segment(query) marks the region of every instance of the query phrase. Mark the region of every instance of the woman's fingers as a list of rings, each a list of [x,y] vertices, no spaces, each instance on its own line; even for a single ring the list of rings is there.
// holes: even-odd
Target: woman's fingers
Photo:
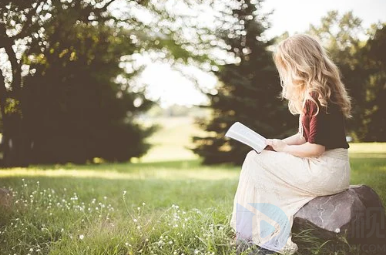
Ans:
[[[278,140],[279,139],[266,139],[266,144],[271,146],[277,144]]]
[[[266,139],[266,144],[270,146],[276,151],[280,150],[284,146],[284,142],[281,141],[283,140],[277,139]]]

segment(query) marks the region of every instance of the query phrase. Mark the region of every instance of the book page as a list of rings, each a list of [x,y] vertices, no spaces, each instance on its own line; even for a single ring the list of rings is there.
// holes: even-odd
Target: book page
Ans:
[[[229,129],[225,135],[227,137],[234,139],[247,145],[253,148],[256,152],[260,153],[267,145],[266,144],[266,138],[257,133],[239,122],[235,122]]]

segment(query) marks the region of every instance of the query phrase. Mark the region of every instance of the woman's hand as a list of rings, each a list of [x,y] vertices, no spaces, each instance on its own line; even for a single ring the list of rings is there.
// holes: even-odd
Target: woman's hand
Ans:
[[[272,147],[275,151],[279,152],[283,152],[286,148],[288,145],[283,141],[279,139],[266,139],[266,143],[267,145]]]

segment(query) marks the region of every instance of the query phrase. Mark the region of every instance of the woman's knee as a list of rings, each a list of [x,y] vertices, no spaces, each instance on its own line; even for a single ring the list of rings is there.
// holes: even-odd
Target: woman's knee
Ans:
[[[252,150],[248,152],[246,156],[242,167],[241,176],[247,177],[246,178],[250,181],[258,176],[260,169],[260,154],[253,150]]]
[[[246,163],[248,161],[255,161],[259,156],[259,154],[254,150],[252,150],[248,152],[245,159]]]

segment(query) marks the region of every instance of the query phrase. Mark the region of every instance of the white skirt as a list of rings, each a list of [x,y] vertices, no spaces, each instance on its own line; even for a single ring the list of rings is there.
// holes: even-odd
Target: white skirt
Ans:
[[[347,149],[338,148],[327,151],[320,156],[312,158],[301,158],[285,153],[265,150],[258,155],[254,150],[248,153],[242,167],[237,190],[235,196],[232,217],[230,224],[235,231],[238,239],[250,241],[259,246],[283,254],[292,254],[297,251],[297,245],[291,241],[291,231],[294,214],[304,205],[315,197],[329,195],[341,192],[349,188],[350,176],[350,167]]]

